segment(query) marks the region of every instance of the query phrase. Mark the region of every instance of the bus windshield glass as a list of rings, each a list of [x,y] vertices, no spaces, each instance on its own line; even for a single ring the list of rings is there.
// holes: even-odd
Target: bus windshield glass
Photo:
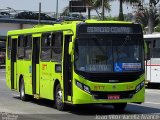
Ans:
[[[75,43],[75,66],[76,70],[84,72],[104,73],[113,72],[124,72],[141,71],[143,62],[142,45],[141,39],[136,39],[128,35],[126,35],[119,37],[108,37],[103,35],[103,37],[91,38],[78,38]]]

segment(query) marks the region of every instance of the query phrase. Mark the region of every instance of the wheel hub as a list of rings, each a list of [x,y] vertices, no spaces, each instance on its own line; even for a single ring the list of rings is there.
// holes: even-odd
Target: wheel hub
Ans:
[[[62,106],[62,92],[63,91],[59,90],[58,89],[57,96],[56,100],[58,105],[61,106]]]

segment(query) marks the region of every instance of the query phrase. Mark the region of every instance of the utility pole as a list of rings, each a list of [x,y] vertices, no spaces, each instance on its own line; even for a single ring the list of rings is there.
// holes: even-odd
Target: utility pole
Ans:
[[[38,20],[38,24],[40,24],[41,18],[41,1],[39,4],[39,15]]]
[[[102,20],[104,20],[104,0],[102,0]]]
[[[56,18],[58,18],[58,0],[57,0],[56,7]]]

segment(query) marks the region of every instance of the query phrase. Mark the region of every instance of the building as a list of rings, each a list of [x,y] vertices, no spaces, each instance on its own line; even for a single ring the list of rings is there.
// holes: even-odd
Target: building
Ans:
[[[0,51],[6,50],[5,49],[5,45],[7,33],[10,29],[11,30],[22,29],[29,28],[33,27],[39,23],[39,20],[22,19],[7,18],[0,18]],[[54,21],[42,20],[41,19],[40,24],[53,24],[56,22]]]

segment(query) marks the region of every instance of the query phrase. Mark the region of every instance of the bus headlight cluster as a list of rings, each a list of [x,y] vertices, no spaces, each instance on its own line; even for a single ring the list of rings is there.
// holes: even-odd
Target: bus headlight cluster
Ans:
[[[76,83],[77,87],[78,87],[84,91],[90,94],[91,93],[90,90],[89,86],[86,85],[76,80]]]
[[[135,91],[136,89],[136,93],[141,90],[144,86],[145,85],[145,81],[142,81],[141,83],[137,85]]]

